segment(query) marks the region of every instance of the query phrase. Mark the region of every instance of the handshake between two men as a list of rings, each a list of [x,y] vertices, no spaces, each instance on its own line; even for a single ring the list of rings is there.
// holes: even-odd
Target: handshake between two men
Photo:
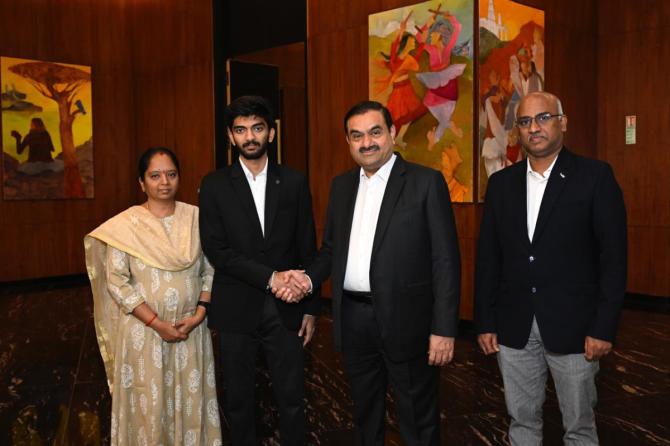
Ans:
[[[304,270],[288,270],[281,272],[274,272],[271,278],[270,285],[271,292],[279,299],[287,303],[297,303],[312,292],[312,283],[309,277],[305,274]]]
[[[305,274],[304,270],[290,270],[281,272],[274,272],[270,280],[270,288],[275,297],[287,303],[297,303],[312,292],[312,283],[310,278]],[[307,345],[311,340],[314,334],[316,327],[315,321],[316,316],[304,313],[301,326],[298,332],[298,336],[303,338],[303,347]]]

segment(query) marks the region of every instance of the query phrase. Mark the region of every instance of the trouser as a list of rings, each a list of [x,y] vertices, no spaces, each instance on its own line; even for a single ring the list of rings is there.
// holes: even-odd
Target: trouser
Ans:
[[[304,409],[304,357],[302,340],[297,333],[286,329],[281,321],[273,296],[268,295],[264,304],[261,322],[254,331],[245,334],[220,332],[220,347],[224,389],[224,408],[231,432],[231,442],[233,446],[258,446],[255,429],[255,382],[257,353],[259,348],[263,349],[271,375],[272,385],[279,409],[279,424],[280,442],[281,446],[305,445],[306,425]]]
[[[380,332],[375,318],[373,306],[368,299],[353,298],[345,293],[342,302],[342,347],[346,370],[351,386],[355,409],[354,417],[357,429],[357,438],[360,445],[367,446],[384,446],[385,399],[389,377],[393,391],[397,415],[401,434],[406,445],[411,446],[439,445],[440,440],[438,392],[439,388],[439,367],[428,366],[428,358],[426,354],[406,361],[398,362],[392,361],[383,349]],[[426,352],[430,340],[426,339]]]
[[[563,438],[566,445],[598,445],[598,440],[595,422],[594,410],[597,400],[595,377],[599,369],[599,362],[587,362],[583,354],[556,354],[546,350],[542,341],[536,320],[534,320],[528,342],[523,349],[514,349],[501,345],[497,358],[503,378],[507,410],[510,416],[509,438],[512,445],[529,446],[542,444],[542,407],[545,400],[545,389],[547,377],[547,368],[551,372],[559,402],[565,433]]]

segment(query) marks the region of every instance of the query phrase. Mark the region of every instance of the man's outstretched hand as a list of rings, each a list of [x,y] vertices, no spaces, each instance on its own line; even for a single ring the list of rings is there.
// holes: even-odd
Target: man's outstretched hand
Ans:
[[[287,303],[295,303],[299,302],[307,295],[311,292],[312,285],[308,276],[301,270],[288,270],[281,272],[275,272],[271,285],[271,291],[277,298]]]

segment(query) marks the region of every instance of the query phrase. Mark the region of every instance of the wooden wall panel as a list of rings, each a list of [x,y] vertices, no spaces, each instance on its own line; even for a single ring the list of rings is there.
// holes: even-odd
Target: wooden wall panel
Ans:
[[[308,28],[308,99],[309,120],[312,127],[309,142],[309,161],[310,183],[314,205],[317,234],[322,232],[331,180],[336,175],[354,166],[345,138],[342,121],[343,117],[350,106],[367,97],[367,69],[362,67],[367,67],[367,26],[340,30],[336,33],[311,36],[312,22]],[[310,20],[315,13],[311,4],[308,9]]]
[[[597,156],[597,121],[598,117],[596,72],[597,64],[597,52],[595,6],[594,1],[566,0],[544,0],[545,18],[545,48],[546,82],[545,89],[555,94],[561,99],[565,112],[568,116],[568,130],[566,134],[565,144],[573,151],[585,156],[593,157]]]
[[[197,205],[197,192],[202,179],[207,173],[214,169],[215,164],[214,139],[214,111],[212,63],[210,61],[176,68],[175,108],[178,112],[175,122],[175,134],[174,147],[181,163],[181,182],[179,199]]]
[[[174,0],[155,2],[140,0],[80,0],[69,2],[57,0],[5,0],[0,3],[0,55],[88,65],[92,66],[94,131],[95,199],[88,200],[62,200],[0,201],[0,259],[0,282],[85,272],[82,239],[85,234],[106,219],[140,200],[136,177],[137,156],[148,146],[161,144],[175,149],[184,165],[181,199],[195,204],[197,185],[201,177],[213,167],[213,136],[212,27],[211,2],[204,0],[185,2]]]
[[[344,137],[341,121],[348,108],[355,103],[368,97],[367,18],[369,14],[417,3],[412,0],[366,0],[350,3],[333,0],[310,0],[308,4],[308,87],[310,132],[309,159],[310,182],[312,189],[318,231],[322,232],[331,178],[353,166]],[[546,10],[546,62],[548,78],[547,88],[561,96],[570,121],[567,143],[578,152],[592,156],[596,154],[596,141],[597,115],[595,106],[596,96],[596,32],[595,5],[593,1],[569,0],[530,0],[521,3],[531,3]],[[481,217],[481,204],[456,204],[455,209],[462,261],[462,294],[461,317],[471,319],[474,288],[474,263],[479,224]]]
[[[175,149],[183,162],[182,200],[195,203],[198,180],[213,167],[212,4],[207,1],[80,0],[66,3],[58,0],[5,0],[0,5],[0,55],[84,64],[93,66],[93,84],[96,196],[94,200],[32,201],[0,201],[0,256],[7,260],[0,265],[0,281],[76,273],[84,271],[80,240],[88,230],[141,198],[136,186],[135,165],[138,154],[149,145],[165,145]],[[670,3],[663,0],[588,0],[522,0],[546,11],[546,43],[547,89],[560,95],[569,118],[568,144],[574,151],[610,161],[623,188],[629,214],[630,256],[629,291],[662,296],[670,296],[670,188],[670,139],[666,128],[670,118],[667,62],[670,58]],[[309,171],[318,229],[321,233],[331,177],[353,166],[343,135],[341,118],[351,104],[367,97],[367,14],[412,4],[414,0],[364,0],[350,4],[336,0],[312,0],[308,2]],[[480,205],[455,205],[463,262],[463,316],[471,314],[474,249],[481,212]],[[623,145],[623,115],[638,115],[638,145]],[[294,89],[283,99],[293,107],[305,100]],[[305,162],[295,157],[289,165]],[[301,117],[290,128],[298,129]]]
[[[622,0],[598,0],[598,6],[598,157],[607,160],[612,166],[623,190],[628,212],[629,258],[628,291],[659,296],[670,296],[670,175],[670,137],[667,130],[670,119],[670,66],[670,2],[659,0],[641,0],[634,2]],[[625,145],[625,115],[637,115],[637,141],[635,145]]]
[[[298,87],[287,86],[282,88],[282,106],[283,110],[282,127],[282,163],[306,174],[308,173],[308,153],[307,149],[308,139],[308,132],[307,128],[308,122],[307,111],[306,107],[307,101],[307,91],[306,86]],[[305,71],[303,71],[303,79],[305,76]]]
[[[136,127],[136,150],[135,159],[147,148],[153,146],[164,146],[174,150],[180,161],[182,172],[178,199],[193,204],[197,204],[197,191],[202,177],[214,167],[213,43],[211,2],[204,0],[185,2],[178,0],[166,0],[159,2],[136,0],[131,19],[137,44],[132,48],[132,59],[135,74],[133,93],[135,101]],[[138,201],[145,198],[138,188],[136,193]]]

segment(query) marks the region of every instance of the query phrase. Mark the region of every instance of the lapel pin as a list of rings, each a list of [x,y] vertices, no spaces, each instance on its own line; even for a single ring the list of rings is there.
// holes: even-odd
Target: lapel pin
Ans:
[[[566,176],[561,172],[558,174],[562,177],[560,178],[565,178]]]
[[[277,184],[280,184],[280,180],[278,179],[277,178],[275,183]]]

